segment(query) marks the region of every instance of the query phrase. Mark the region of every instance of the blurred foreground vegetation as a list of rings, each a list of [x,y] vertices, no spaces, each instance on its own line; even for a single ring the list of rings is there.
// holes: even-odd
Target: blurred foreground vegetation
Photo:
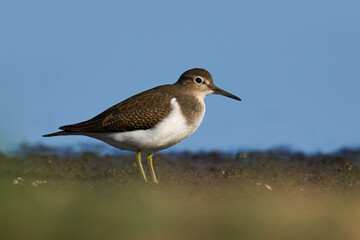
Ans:
[[[232,155],[218,152],[206,153],[172,153],[155,155],[154,162],[160,184],[146,183],[142,180],[135,163],[133,154],[115,155],[101,155],[94,152],[73,153],[69,152],[61,152],[47,148],[26,149],[15,154],[0,154],[0,239],[360,239],[360,151],[345,149],[333,154],[324,155],[320,154],[306,155],[302,153],[277,150],[262,152],[247,152]],[[149,168],[145,167],[149,177]]]

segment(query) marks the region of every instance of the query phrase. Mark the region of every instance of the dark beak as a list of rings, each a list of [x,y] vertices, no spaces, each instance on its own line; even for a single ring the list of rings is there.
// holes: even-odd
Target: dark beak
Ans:
[[[240,101],[242,100],[238,97],[230,93],[215,86],[213,89],[214,93],[215,94],[219,94],[227,97],[232,98],[236,100]]]

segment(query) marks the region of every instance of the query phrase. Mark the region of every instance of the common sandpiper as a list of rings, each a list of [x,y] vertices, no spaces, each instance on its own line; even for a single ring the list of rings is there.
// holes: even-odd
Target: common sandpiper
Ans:
[[[204,99],[207,95],[214,94],[220,94],[241,101],[240,98],[215,86],[211,75],[207,70],[200,68],[195,68],[187,71],[182,74],[176,83],[172,84],[159,86],[137,94],[113,106],[91,119],[77,124],[67,125],[60,127],[61,131],[42,136],[46,137],[70,135],[83,135],[100,140],[122,150],[127,150],[136,152],[136,157],[137,163],[143,178],[147,182],[147,178],[142,165],[141,156],[142,152],[147,154],[147,161],[150,168],[152,178],[154,183],[158,183],[154,169],[152,157],[155,152],[168,148],[180,142],[191,135],[199,126],[203,119],[205,112],[205,106]]]

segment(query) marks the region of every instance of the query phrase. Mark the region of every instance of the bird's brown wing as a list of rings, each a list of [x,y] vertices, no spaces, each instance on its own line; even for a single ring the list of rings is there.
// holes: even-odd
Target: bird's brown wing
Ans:
[[[123,101],[102,112],[102,113],[87,121],[71,125],[62,126],[61,129],[67,133],[95,133],[118,132],[130,131],[143,129],[143,130],[151,128],[157,124],[169,114],[171,110],[170,100],[172,99],[171,95],[157,91],[159,87],[138,94]]]

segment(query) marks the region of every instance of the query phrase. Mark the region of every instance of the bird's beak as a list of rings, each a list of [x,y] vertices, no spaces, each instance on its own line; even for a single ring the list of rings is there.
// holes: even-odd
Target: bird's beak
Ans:
[[[215,86],[213,89],[212,88],[214,94],[217,94],[222,95],[227,97],[232,98],[236,100],[240,101],[242,100],[238,97],[230,93]]]

